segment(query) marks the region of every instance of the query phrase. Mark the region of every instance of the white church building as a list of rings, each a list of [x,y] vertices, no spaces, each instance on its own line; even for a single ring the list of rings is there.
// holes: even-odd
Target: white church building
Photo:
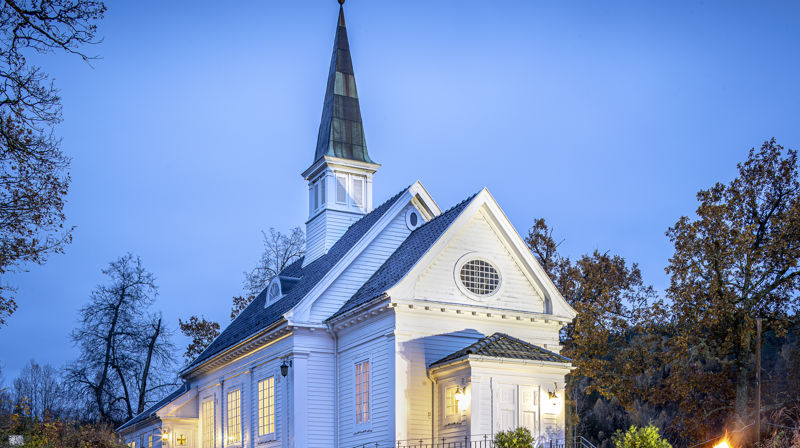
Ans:
[[[169,447],[220,448],[491,447],[496,432],[525,426],[545,446],[565,439],[564,385],[571,363],[560,355],[559,332],[576,314],[549,279],[488,190],[483,189],[446,210],[441,208],[419,181],[387,199],[372,197],[373,176],[380,167],[367,152],[343,12],[340,8],[317,145],[312,164],[301,174],[308,183],[309,198],[305,257],[285,268],[195,360],[181,371],[182,387],[117,429],[131,448]]]

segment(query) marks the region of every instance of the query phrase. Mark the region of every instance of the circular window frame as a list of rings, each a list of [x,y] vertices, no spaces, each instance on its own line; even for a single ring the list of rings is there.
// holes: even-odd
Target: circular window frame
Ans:
[[[498,296],[504,288],[503,274],[496,261],[486,255],[475,252],[470,252],[460,257],[455,264],[453,272],[453,278],[456,285],[462,294],[475,301],[484,301]],[[489,294],[482,295],[474,293],[463,284],[460,277],[460,273],[463,266],[467,263],[475,260],[481,260],[491,265],[497,273],[499,278],[497,288]]]
[[[416,209],[416,208],[412,207],[406,212],[405,217],[406,225],[408,229],[413,231],[421,226],[425,222],[422,217],[421,213]],[[412,225],[411,221],[411,217],[414,213],[417,215],[417,225]]]

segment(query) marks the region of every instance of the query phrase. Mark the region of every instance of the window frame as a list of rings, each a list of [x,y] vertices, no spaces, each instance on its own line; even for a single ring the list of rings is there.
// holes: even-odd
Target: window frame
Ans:
[[[374,413],[373,402],[374,367],[373,356],[371,355],[355,359],[352,364],[353,392],[353,411],[354,425],[356,432],[362,432],[371,430],[372,418]],[[368,362],[369,374],[367,388],[367,420],[359,422],[358,401],[358,373],[357,366]]]
[[[350,182],[351,192],[350,196],[351,202],[353,207],[360,209],[366,209],[366,177],[364,176],[350,175]],[[356,202],[356,197],[355,193],[357,189],[356,186],[356,181],[360,182],[360,191],[361,203]]]
[[[483,254],[475,252],[469,252],[460,257],[455,263],[453,273],[455,283],[457,287],[464,295],[473,300],[482,302],[492,298],[495,298],[501,295],[505,285],[503,273],[500,267],[500,264],[491,258]],[[497,273],[498,277],[498,286],[492,293],[483,295],[474,293],[465,286],[461,279],[461,270],[463,266],[472,261],[481,260],[482,261],[492,266]]]
[[[459,411],[458,407],[458,403],[455,397],[456,390],[461,387],[455,380],[451,380],[442,383],[441,390],[441,413],[444,425],[462,424],[463,420],[463,412]],[[452,390],[452,407],[453,413],[448,414],[448,396]]]
[[[256,379],[254,399],[256,403],[255,422],[255,431],[257,443],[264,443],[278,440],[278,421],[277,417],[278,409],[278,380],[276,374],[272,373]],[[261,434],[261,420],[262,416],[261,397],[261,393],[260,386],[262,382],[267,382],[272,379],[272,410],[271,415],[272,419],[271,426],[272,432]]]
[[[240,384],[238,384],[233,387],[226,389],[224,394],[225,398],[224,421],[224,435],[223,446],[241,446],[244,438],[243,423],[243,409],[242,388]],[[230,419],[230,395],[238,392],[238,417],[238,440],[230,441],[230,434],[231,424]]]
[[[335,176],[336,182],[335,203],[346,206],[348,202],[348,188],[349,178],[348,174],[344,173],[337,173]],[[340,191],[343,192],[343,199],[340,201],[339,196]]]
[[[201,425],[200,444],[201,448],[216,448],[216,395],[210,395],[201,400],[200,405],[200,417]],[[205,413],[205,405],[209,403],[211,404],[211,445],[207,445],[206,432],[208,425],[207,419]]]

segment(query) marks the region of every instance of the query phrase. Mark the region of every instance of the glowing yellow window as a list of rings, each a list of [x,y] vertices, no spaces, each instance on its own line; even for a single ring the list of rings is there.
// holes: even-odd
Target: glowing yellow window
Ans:
[[[241,413],[240,390],[235,390],[227,393],[227,419],[226,423],[227,437],[227,441],[229,444],[233,444],[241,442]]]
[[[201,414],[203,442],[203,448],[214,448],[215,444],[214,409],[214,404],[213,400],[208,400],[202,403]]]
[[[258,432],[259,436],[266,436],[270,435],[274,436],[275,432],[275,382],[273,376],[263,380],[258,383]]]
[[[458,386],[454,386],[452,387],[448,387],[445,391],[445,416],[448,417],[456,416],[458,413],[458,409],[457,402],[455,397]]]

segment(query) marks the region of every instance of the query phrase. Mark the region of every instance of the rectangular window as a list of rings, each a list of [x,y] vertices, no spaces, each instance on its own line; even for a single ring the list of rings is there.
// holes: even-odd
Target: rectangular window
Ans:
[[[370,364],[368,360],[355,364],[356,406],[356,424],[362,424],[370,422],[370,400]]]
[[[336,175],[336,202],[340,204],[347,204],[347,175]]]
[[[258,383],[258,432],[259,436],[274,435],[275,431],[275,384],[274,377],[270,377]]]
[[[352,192],[351,192],[353,200],[355,206],[360,207],[364,207],[364,178],[354,177],[352,179]]]
[[[326,194],[326,180],[325,176],[324,176],[319,179],[320,189],[320,205],[323,206],[325,205],[327,201]]]
[[[240,390],[235,390],[227,393],[227,420],[226,424],[227,436],[227,442],[230,444],[235,444],[241,442],[241,413]]]
[[[148,438],[148,448],[153,448],[154,444],[154,440],[155,436],[151,435]]]
[[[448,387],[445,391],[445,416],[448,417],[456,416],[458,412],[457,406],[457,402],[455,398],[455,394],[457,390],[456,386]]]
[[[320,193],[320,184],[315,182],[314,187],[314,210],[315,210],[319,209],[321,196]]]
[[[203,448],[214,448],[215,444],[215,429],[214,402],[212,398],[203,402],[201,410]]]

